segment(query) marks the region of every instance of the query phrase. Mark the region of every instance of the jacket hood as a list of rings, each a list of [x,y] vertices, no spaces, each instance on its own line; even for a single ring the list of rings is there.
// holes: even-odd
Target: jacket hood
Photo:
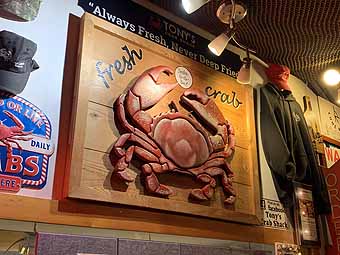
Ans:
[[[296,100],[291,91],[290,90],[286,90],[282,91],[275,85],[273,83],[269,82],[269,83],[265,85],[271,87],[273,92],[278,96],[282,98],[283,100],[288,101],[296,101]]]

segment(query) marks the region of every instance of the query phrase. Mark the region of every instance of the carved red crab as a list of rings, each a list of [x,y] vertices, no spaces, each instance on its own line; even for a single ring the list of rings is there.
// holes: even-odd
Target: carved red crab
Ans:
[[[186,114],[172,110],[166,113],[162,113],[158,116],[152,117],[145,111],[155,105],[166,95],[177,86],[177,83],[171,84],[158,83],[159,73],[174,74],[170,67],[158,66],[144,72],[127,92],[119,97],[114,104],[115,122],[121,135],[115,143],[110,154],[111,163],[115,167],[112,177],[116,176],[127,182],[135,181],[126,169],[134,156],[143,162],[141,169],[145,177],[145,187],[150,192],[166,198],[174,192],[170,188],[158,182],[157,174],[173,171],[192,175],[205,185],[200,189],[193,189],[190,194],[192,198],[200,200],[209,200],[213,196],[216,185],[214,177],[220,176],[226,197],[225,202],[231,205],[235,200],[235,192],[232,186],[233,173],[227,160],[233,153],[235,145],[235,140],[233,128],[224,118],[222,114],[213,101],[208,98],[203,92],[195,89],[187,89],[181,96],[179,102],[190,113]]]

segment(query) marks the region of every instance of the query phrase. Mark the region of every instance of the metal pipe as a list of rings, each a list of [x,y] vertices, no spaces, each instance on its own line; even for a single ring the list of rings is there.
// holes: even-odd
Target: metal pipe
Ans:
[[[231,0],[232,6],[232,11],[231,15],[230,28],[234,28],[235,18],[235,0]]]
[[[256,51],[247,47],[243,45],[238,42],[237,41],[235,37],[233,36],[232,38],[234,42],[235,42],[237,46],[245,50],[249,49],[248,50],[248,51],[254,54],[256,54]]]

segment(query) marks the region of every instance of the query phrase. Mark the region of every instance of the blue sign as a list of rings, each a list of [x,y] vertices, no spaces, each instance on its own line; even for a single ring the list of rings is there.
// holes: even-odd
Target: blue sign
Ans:
[[[45,186],[47,178],[49,158],[54,153],[54,145],[51,141],[51,133],[52,131],[50,121],[44,113],[34,105],[23,98],[4,93],[0,93],[0,183],[0,190],[3,190],[16,192],[23,188],[41,189]]]

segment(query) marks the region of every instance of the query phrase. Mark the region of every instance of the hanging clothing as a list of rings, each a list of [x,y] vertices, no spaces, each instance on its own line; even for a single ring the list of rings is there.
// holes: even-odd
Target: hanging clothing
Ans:
[[[313,186],[313,194],[315,206],[319,214],[327,214],[331,212],[331,208],[327,188],[323,174],[317,164],[311,140],[309,136],[307,125],[301,108],[290,91],[286,90],[281,91],[274,85],[270,83],[260,89],[261,111],[260,115],[262,143],[267,162],[271,170],[275,187],[279,197],[284,206],[288,208],[293,206],[293,196],[294,192],[293,181],[299,182]]]

